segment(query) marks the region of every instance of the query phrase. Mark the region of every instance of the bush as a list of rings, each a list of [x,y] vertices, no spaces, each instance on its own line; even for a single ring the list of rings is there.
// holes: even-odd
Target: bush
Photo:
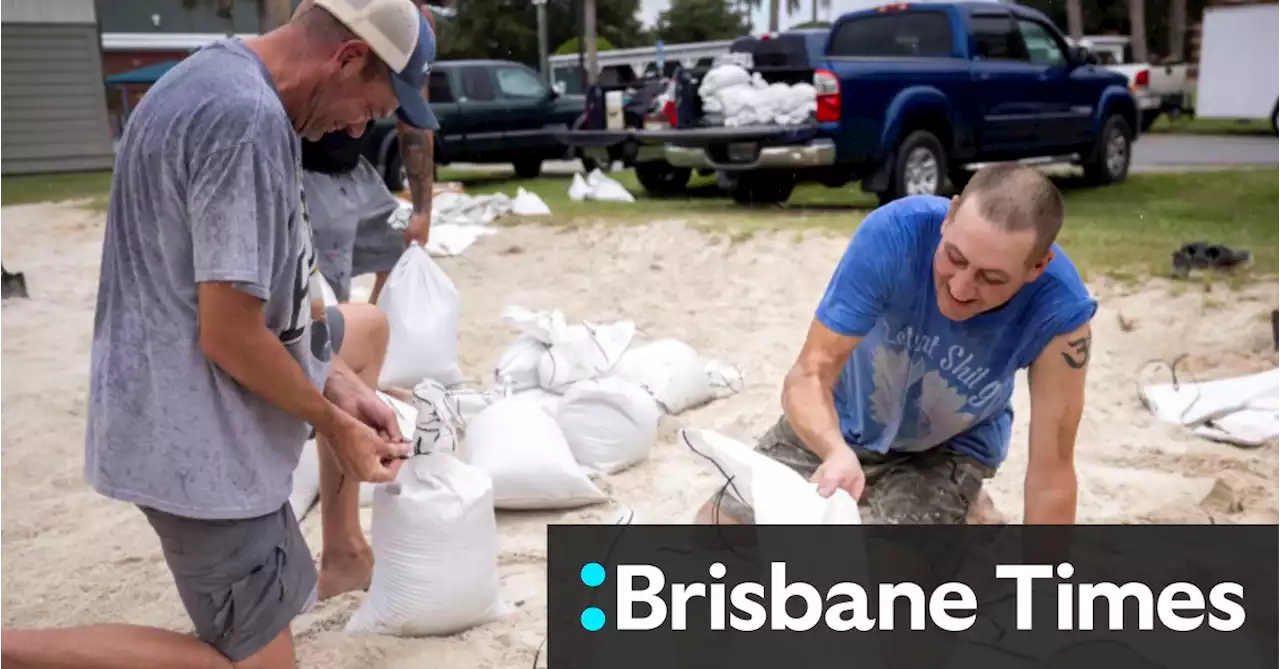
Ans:
[[[553,51],[553,55],[559,55],[576,54],[579,50],[579,39],[575,37],[566,41]],[[612,50],[616,48],[613,44],[603,37],[597,36],[596,42],[597,48],[597,52]]]

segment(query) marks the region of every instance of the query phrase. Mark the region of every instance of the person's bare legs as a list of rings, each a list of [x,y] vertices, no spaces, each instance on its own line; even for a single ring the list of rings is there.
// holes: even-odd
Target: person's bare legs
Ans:
[[[390,272],[377,272],[375,275],[375,282],[369,298],[369,303],[376,305],[379,296],[386,282]]]
[[[241,662],[233,663],[211,646],[194,637],[156,628],[118,624],[104,624],[77,628],[33,630],[7,629],[0,633],[0,664],[7,669],[293,669],[295,658],[291,632],[287,627],[261,651]]]
[[[333,456],[321,438],[317,436],[320,476],[320,506],[322,521],[322,548],[317,589],[317,599],[326,599],[346,592],[368,589],[372,574],[373,554],[361,527],[359,513],[360,482],[344,479]],[[371,388],[375,389],[388,346],[389,328],[385,315],[372,304],[345,303],[338,306],[345,319],[345,332],[338,355]]]

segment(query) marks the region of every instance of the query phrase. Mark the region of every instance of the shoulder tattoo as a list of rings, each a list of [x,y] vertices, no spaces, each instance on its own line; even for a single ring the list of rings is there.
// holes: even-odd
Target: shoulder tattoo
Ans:
[[[1091,334],[1087,334],[1079,338],[1067,341],[1068,346],[1070,346],[1074,355],[1063,351],[1061,354],[1065,362],[1073,369],[1081,369],[1086,366],[1090,358]]]

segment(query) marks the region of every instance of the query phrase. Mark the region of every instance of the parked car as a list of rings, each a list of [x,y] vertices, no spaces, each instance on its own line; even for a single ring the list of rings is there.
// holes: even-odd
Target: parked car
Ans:
[[[434,64],[429,79],[429,100],[441,126],[435,135],[435,161],[438,166],[459,162],[476,163],[512,163],[519,178],[538,177],[543,161],[574,158],[576,154],[557,139],[556,131],[570,126],[584,113],[585,97],[559,94],[550,88],[534,70],[518,62],[495,60],[468,61],[442,61]],[[398,147],[395,117],[391,116],[375,122],[365,156],[382,174],[389,188],[398,191],[406,188]]]
[[[1276,116],[1280,106],[1280,60],[1277,56],[1280,7],[1272,3],[1205,7],[1204,11],[1198,75],[1196,84],[1195,115],[1199,118],[1242,120],[1269,120],[1273,131],[1280,134]]]

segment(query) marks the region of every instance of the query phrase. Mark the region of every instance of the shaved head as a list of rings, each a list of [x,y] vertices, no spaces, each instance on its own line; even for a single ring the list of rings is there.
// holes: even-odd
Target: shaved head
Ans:
[[[1056,240],[1062,226],[1064,215],[1064,205],[1061,193],[1045,175],[1033,168],[1016,164],[998,164],[981,169],[975,174],[959,196],[954,209],[971,207],[976,214],[991,224],[1008,232],[1033,232],[1036,240],[1027,262],[1036,262],[1045,255]]]

